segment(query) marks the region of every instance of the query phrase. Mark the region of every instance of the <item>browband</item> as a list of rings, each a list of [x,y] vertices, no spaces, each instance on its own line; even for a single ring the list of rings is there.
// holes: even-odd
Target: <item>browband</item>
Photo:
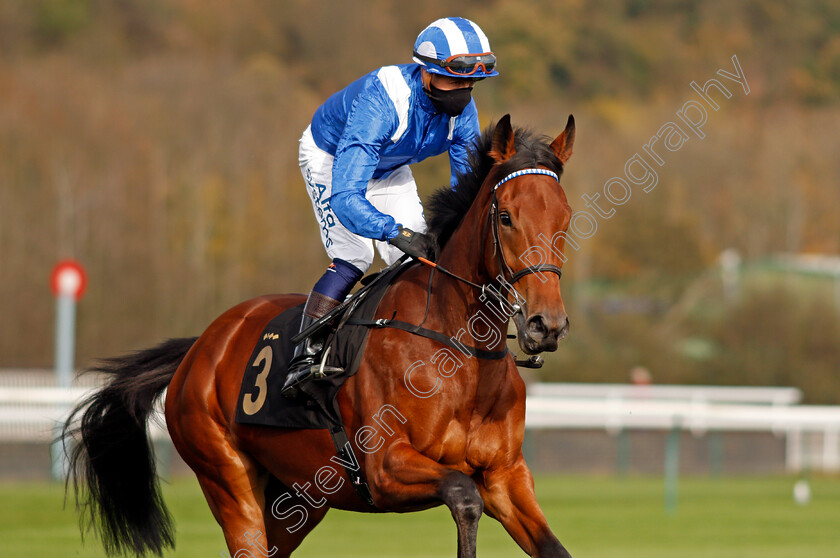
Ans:
[[[500,186],[506,182],[520,176],[531,174],[545,175],[553,177],[559,184],[559,177],[555,172],[545,169],[534,168],[524,169],[516,171],[508,175],[493,187],[494,192]]]

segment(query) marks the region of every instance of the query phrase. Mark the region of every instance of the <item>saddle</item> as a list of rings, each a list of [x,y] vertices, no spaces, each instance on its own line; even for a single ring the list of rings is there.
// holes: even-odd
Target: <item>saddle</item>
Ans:
[[[342,425],[336,397],[343,383],[358,370],[370,328],[344,326],[351,317],[364,320],[372,319],[390,284],[408,267],[400,260],[377,275],[349,299],[298,335],[298,331],[304,304],[285,310],[270,321],[261,334],[253,350],[243,377],[236,412],[236,423],[299,429],[326,429]],[[296,343],[321,328],[329,328],[320,363],[321,373],[301,386],[301,391],[307,396],[294,399],[283,398],[281,390]]]

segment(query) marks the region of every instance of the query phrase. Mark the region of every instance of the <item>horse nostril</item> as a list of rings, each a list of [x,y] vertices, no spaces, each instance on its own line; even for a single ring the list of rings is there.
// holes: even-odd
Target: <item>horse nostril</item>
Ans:
[[[568,318],[569,317],[565,317],[561,326],[558,337],[561,339],[565,338],[568,334],[570,327],[570,322]]]
[[[526,323],[529,336],[534,339],[537,340],[544,338],[548,332],[548,328],[544,319],[541,315],[537,314],[529,318]]]

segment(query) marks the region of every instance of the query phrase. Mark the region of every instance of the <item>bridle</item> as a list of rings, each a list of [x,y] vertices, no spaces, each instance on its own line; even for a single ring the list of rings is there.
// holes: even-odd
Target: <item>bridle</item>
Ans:
[[[352,310],[339,326],[344,324],[368,327],[390,327],[428,338],[462,352],[467,355],[490,360],[504,359],[509,353],[506,347],[501,351],[490,351],[465,345],[461,342],[455,343],[457,337],[449,337],[440,332],[422,327],[429,315],[435,270],[481,291],[480,300],[493,300],[508,317],[523,313],[522,304],[525,302],[512,286],[525,276],[542,272],[551,272],[562,278],[561,268],[551,264],[539,264],[514,271],[506,261],[499,231],[499,215],[496,191],[504,183],[517,177],[529,174],[534,174],[551,176],[559,183],[559,176],[550,170],[537,168],[528,168],[511,173],[493,187],[491,202],[482,238],[482,257],[487,244],[487,232],[491,229],[493,236],[493,248],[497,258],[500,272],[496,280],[486,284],[478,284],[456,274],[425,258],[420,257],[415,259],[432,268],[429,278],[425,315],[419,325],[397,320],[395,311],[394,317],[374,320],[349,317]],[[537,355],[533,355],[526,360],[521,360],[514,358],[516,365],[531,368],[540,368],[543,360]],[[515,300],[512,304],[507,297],[512,291]],[[507,306],[513,313],[506,311]]]
[[[558,279],[562,278],[562,271],[559,267],[552,264],[541,264],[530,266],[514,271],[508,263],[505,257],[499,230],[500,224],[498,205],[497,191],[500,186],[513,179],[525,175],[545,175],[553,178],[559,183],[559,176],[551,170],[538,168],[527,168],[510,173],[493,187],[490,207],[482,236],[482,250],[485,249],[488,229],[492,231],[494,252],[496,256],[502,281],[493,281],[489,284],[480,285],[449,271],[444,268],[425,259],[420,258],[422,262],[451,277],[482,291],[483,295],[500,303],[509,302],[507,295],[512,290],[517,301],[519,297],[513,288],[514,284],[527,275],[545,272],[556,273]],[[512,306],[514,312],[521,312],[521,306],[515,301]]]
[[[504,280],[511,286],[527,275],[546,271],[556,273],[559,280],[563,276],[560,268],[551,264],[539,264],[535,266],[529,266],[514,272],[506,260],[499,233],[500,219],[498,208],[498,199],[496,193],[499,187],[505,183],[520,176],[532,174],[549,176],[559,183],[559,176],[551,170],[536,168],[530,168],[512,172],[493,187],[491,203],[488,215],[488,224],[492,223],[494,253],[496,253],[500,271]],[[509,274],[509,278],[504,276]]]

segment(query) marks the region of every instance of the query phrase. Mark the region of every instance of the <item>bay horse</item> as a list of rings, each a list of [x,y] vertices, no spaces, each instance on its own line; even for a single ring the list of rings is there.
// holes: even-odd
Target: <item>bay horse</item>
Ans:
[[[128,552],[143,556],[174,545],[173,527],[160,492],[146,421],[165,389],[165,420],[175,448],[194,472],[233,558],[288,557],[331,508],[364,512],[408,512],[446,504],[456,522],[458,557],[475,557],[478,521],[483,512],[498,520],[527,555],[545,557],[571,556],[551,531],[535,497],[533,478],[523,456],[525,385],[510,353],[496,360],[480,357],[505,346],[508,322],[512,315],[520,348],[529,355],[555,350],[569,328],[559,284],[566,233],[572,213],[558,178],[572,153],[575,133],[574,118],[554,141],[512,127],[508,114],[482,136],[471,157],[472,170],[456,189],[444,188],[432,197],[430,227],[441,247],[437,274],[431,266],[416,264],[404,271],[388,289],[376,313],[380,317],[394,317],[475,345],[472,355],[454,352],[440,342],[394,328],[372,328],[358,371],[347,380],[337,398],[348,436],[357,446],[358,463],[339,461],[328,430],[287,429],[241,424],[234,421],[242,378],[258,336],[273,316],[306,300],[302,294],[271,295],[248,300],[223,313],[199,338],[173,339],[153,348],[103,362],[97,369],[110,377],[108,384],[81,403],[65,427],[64,437],[80,439],[70,455],[72,476],[83,524],[93,524],[109,554]],[[373,507],[363,500],[335,463],[354,467],[368,483]],[[486,285],[504,286],[504,295],[489,301]]]

